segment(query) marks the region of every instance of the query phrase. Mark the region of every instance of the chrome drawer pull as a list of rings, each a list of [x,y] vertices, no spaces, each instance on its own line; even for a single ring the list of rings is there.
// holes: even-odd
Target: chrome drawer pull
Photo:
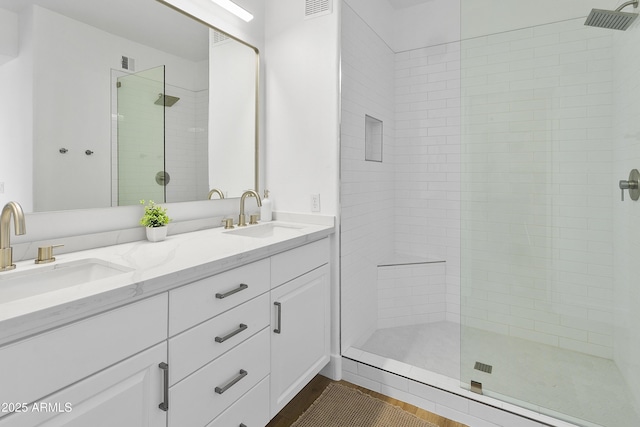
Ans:
[[[162,362],[157,366],[163,370],[164,382],[164,401],[159,404],[159,408],[164,411],[168,411],[169,406],[169,402],[168,398],[169,394],[169,373],[168,368],[169,368],[167,363]]]
[[[238,288],[232,290],[225,293],[218,293],[214,296],[218,299],[223,299],[248,288],[248,285],[245,284],[241,284]]]
[[[277,308],[277,326],[274,330],[273,332],[277,334],[281,334],[281,315],[282,311],[281,304],[280,302],[274,302],[274,304]]]
[[[221,387],[216,387],[214,391],[218,394],[222,394],[225,392],[241,380],[246,376],[249,375],[247,371],[241,369],[238,376],[237,376],[232,380],[223,386]]]
[[[238,329],[235,330],[223,337],[215,337],[215,342],[220,343],[222,343],[236,335],[247,329],[249,327],[245,324],[240,324]]]

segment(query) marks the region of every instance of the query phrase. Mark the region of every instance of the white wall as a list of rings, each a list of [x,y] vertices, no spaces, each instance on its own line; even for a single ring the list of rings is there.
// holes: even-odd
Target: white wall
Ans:
[[[2,152],[0,159],[0,181],[4,186],[4,192],[0,194],[0,202],[2,206],[12,200],[19,201],[26,212],[33,211],[33,168],[31,160],[33,156],[33,125],[34,121],[33,106],[33,88],[32,84],[34,59],[33,20],[31,14],[26,13],[20,16],[21,25],[19,29],[19,46],[20,56],[15,58],[0,66],[0,91],[4,99],[0,106],[0,140],[0,145]],[[19,116],[20,120],[12,119]],[[26,162],[19,161],[27,158]]]
[[[16,57],[19,50],[19,34],[18,15],[0,8],[0,66]]]
[[[208,186],[222,190],[226,197],[240,197],[245,190],[254,188],[256,117],[256,54],[254,50],[231,39],[215,42],[212,29],[210,36],[210,51],[209,84],[210,92],[209,149],[208,153],[209,161]]]
[[[310,195],[320,194],[321,214],[336,215],[338,208],[338,150],[339,32],[339,1],[333,1],[333,13],[305,19],[305,2],[300,0],[280,0],[269,3],[266,13],[266,95],[266,145],[264,154],[266,159],[266,186],[270,191],[275,210],[310,213]]]
[[[396,52],[422,48],[428,46],[434,46],[460,40],[460,0],[432,0],[414,6],[397,10],[393,16],[394,26],[394,34],[393,47]]]

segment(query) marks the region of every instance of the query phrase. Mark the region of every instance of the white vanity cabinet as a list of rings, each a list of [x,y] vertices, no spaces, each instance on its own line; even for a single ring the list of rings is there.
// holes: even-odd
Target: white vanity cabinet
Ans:
[[[329,302],[329,241],[324,238],[271,256],[265,251],[265,258],[186,284],[176,284],[164,292],[0,347],[0,404],[7,404],[6,412],[0,412],[0,427],[64,426],[69,427],[216,427],[233,426],[262,427],[329,362],[330,315]]]
[[[329,253],[328,241],[325,239],[272,257],[272,282],[271,301],[273,310],[271,344],[271,418],[277,414],[330,360],[330,336]]]
[[[330,320],[329,315],[329,239],[323,239],[170,291],[169,341],[170,389],[169,427],[240,426],[263,426],[311,380],[329,361]]]
[[[243,407],[243,402],[252,400],[243,396],[262,396],[261,389],[253,389],[268,380],[270,365],[270,321],[269,300],[270,278],[270,259],[267,258],[193,283],[169,292],[169,327],[170,333],[169,348],[170,381],[169,398],[170,406],[168,423],[170,427],[194,426],[203,427],[221,416],[223,412],[233,420],[237,415],[229,407]],[[254,416],[252,425],[264,426],[269,420],[269,411],[259,411]],[[268,403],[268,395],[263,397]]]
[[[164,370],[160,368],[160,363],[166,363],[167,295],[163,294],[70,324],[0,348],[0,375],[2,382],[0,389],[0,403],[13,406],[13,414],[1,413],[0,426],[22,427],[39,426],[110,426],[153,427],[166,425],[166,413],[158,406],[165,401],[164,384]]]

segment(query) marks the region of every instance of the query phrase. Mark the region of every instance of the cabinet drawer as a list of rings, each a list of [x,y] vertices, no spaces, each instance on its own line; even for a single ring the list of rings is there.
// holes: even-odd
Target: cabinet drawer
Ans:
[[[245,340],[270,324],[270,306],[269,293],[262,295],[176,336],[169,340],[169,359],[171,384],[175,383]]]
[[[270,328],[266,328],[252,337],[170,388],[169,393],[169,427],[202,426],[211,421],[268,375],[270,367],[270,352],[269,348]]]
[[[269,290],[270,286],[270,263],[268,258],[245,266],[209,277],[169,292],[169,334],[172,336],[213,317]]]
[[[69,385],[166,339],[167,317],[167,293],[160,295],[71,324],[0,348],[0,376],[2,383],[0,390],[0,402],[22,402],[29,403]]]
[[[329,262],[329,244],[327,238],[275,255],[271,259],[271,279],[272,287],[276,287]]]
[[[269,410],[269,377],[267,377],[230,407],[206,427],[227,427],[231,426],[235,427],[243,424],[248,427],[259,427],[264,426],[270,421]]]

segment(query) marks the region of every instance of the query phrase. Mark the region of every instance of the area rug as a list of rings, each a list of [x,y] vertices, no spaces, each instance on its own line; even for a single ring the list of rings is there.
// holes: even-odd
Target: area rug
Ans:
[[[400,408],[363,393],[358,390],[338,384],[332,382],[323,392],[306,412],[302,414],[292,427],[439,427],[436,425],[422,420]]]

